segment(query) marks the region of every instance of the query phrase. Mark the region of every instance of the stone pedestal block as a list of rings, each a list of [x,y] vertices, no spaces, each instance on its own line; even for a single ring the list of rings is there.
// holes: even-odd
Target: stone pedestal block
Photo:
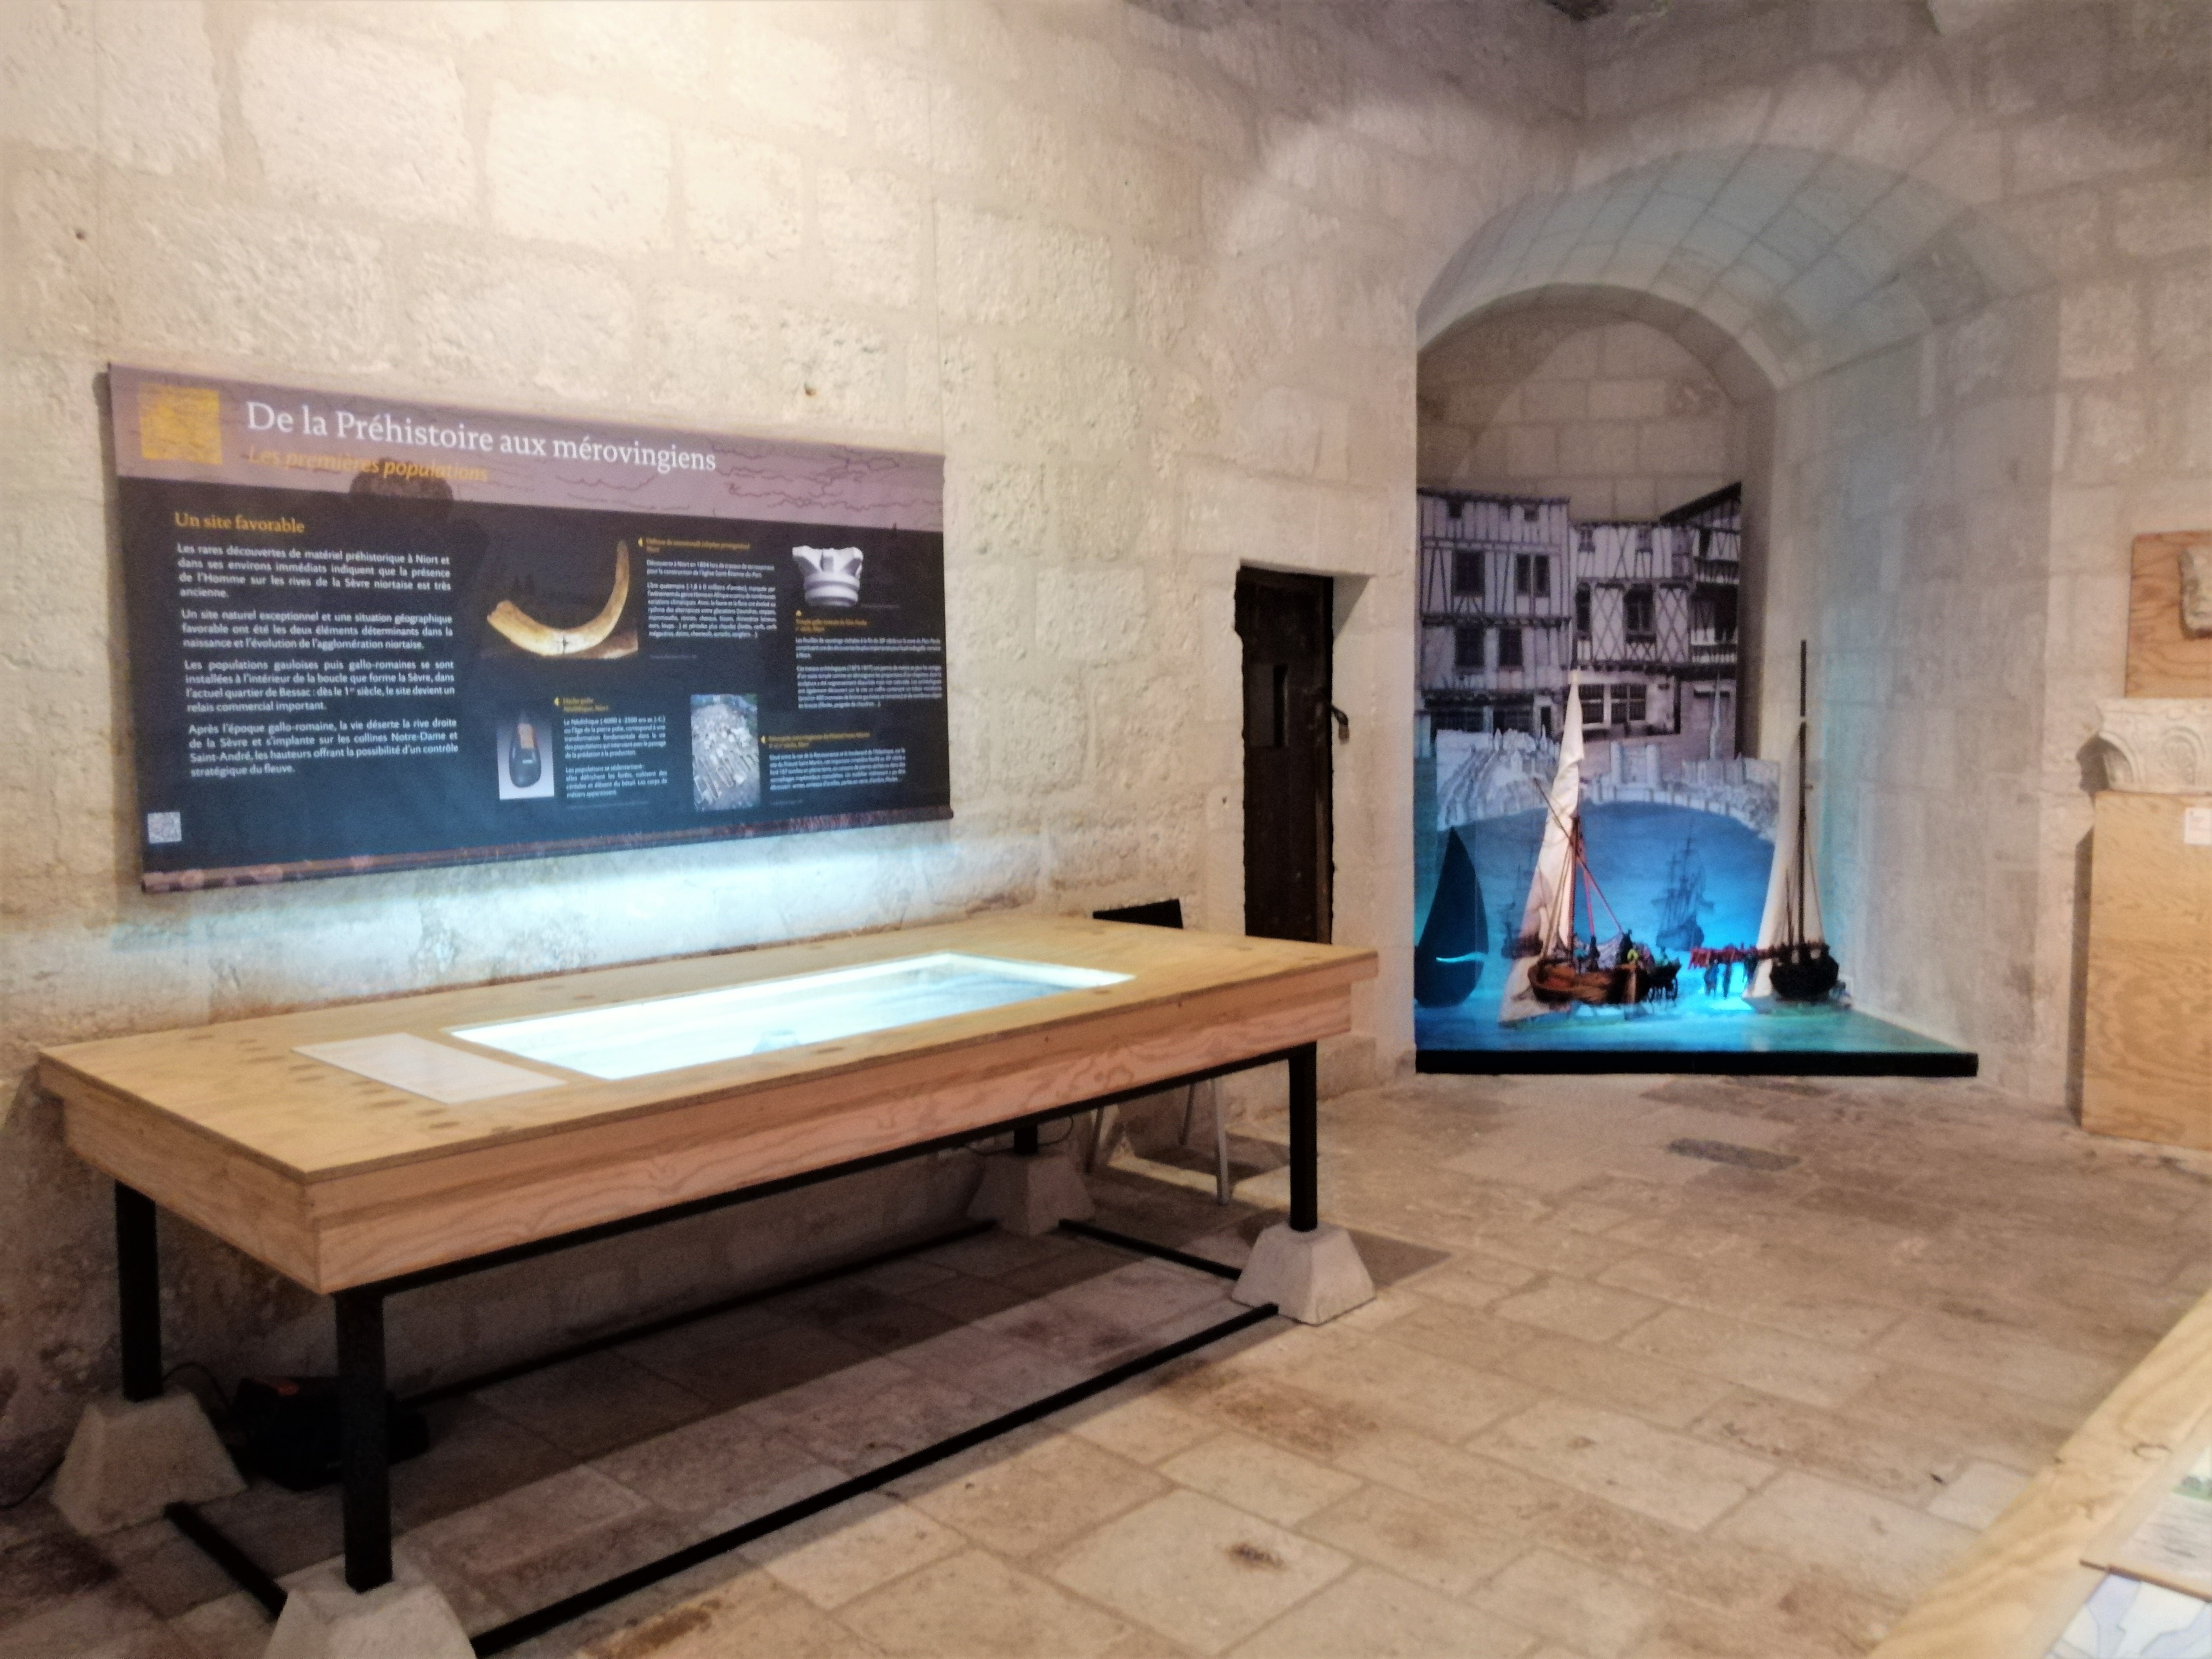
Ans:
[[[1273,1303],[1283,1315],[1308,1324],[1320,1324],[1374,1299],[1373,1284],[1350,1234],[1340,1226],[1324,1224],[1309,1231],[1295,1231],[1286,1224],[1276,1224],[1260,1235],[1245,1270],[1231,1291],[1232,1299],[1249,1307]]]
[[[85,1407],[56,1482],[52,1503],[76,1531],[90,1536],[153,1520],[172,1502],[200,1503],[243,1492],[246,1484],[194,1396],[179,1391],[149,1401],[99,1400]]]
[[[328,1563],[290,1591],[263,1659],[474,1659],[472,1646],[444,1595],[401,1563],[395,1563],[395,1581],[366,1593],[356,1593],[345,1584],[338,1565]]]
[[[1097,1212],[1073,1159],[1057,1155],[1006,1152],[987,1156],[982,1182],[969,1212],[970,1218],[994,1221],[1009,1232],[1034,1237],[1050,1231],[1063,1220],[1088,1220]]]

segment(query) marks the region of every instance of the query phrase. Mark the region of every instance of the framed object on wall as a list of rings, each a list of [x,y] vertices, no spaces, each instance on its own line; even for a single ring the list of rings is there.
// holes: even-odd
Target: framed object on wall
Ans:
[[[574,422],[117,368],[109,375],[145,889],[168,890],[951,817],[945,664],[941,457]]]

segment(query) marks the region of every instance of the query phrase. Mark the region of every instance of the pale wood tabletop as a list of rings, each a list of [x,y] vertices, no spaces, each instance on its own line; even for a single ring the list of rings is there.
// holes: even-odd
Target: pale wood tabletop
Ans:
[[[1377,971],[1374,951],[1014,914],[349,1004],[43,1050],[40,1085],[64,1099],[70,1145],[90,1162],[304,1283],[325,1289],[803,1171],[1339,1034],[1349,1027],[1350,987]],[[1127,974],[1127,979],[907,1025],[628,1079],[602,1079],[465,1042],[453,1029],[655,999],[944,951]],[[560,1078],[556,1087],[449,1105],[295,1052],[301,1046],[390,1035],[412,1036]]]

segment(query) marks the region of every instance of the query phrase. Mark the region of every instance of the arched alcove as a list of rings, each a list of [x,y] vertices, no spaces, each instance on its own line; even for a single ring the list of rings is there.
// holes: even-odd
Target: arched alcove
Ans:
[[[1741,477],[1746,406],[1707,363],[1663,327],[1604,306],[1560,301],[1531,307],[1499,307],[1454,331],[1421,354],[1417,373],[1418,481],[1425,488],[1499,491],[1565,497],[1576,521],[1646,518]]]
[[[2035,678],[2046,629],[2057,307],[2039,264],[1966,205],[1905,174],[1814,151],[1758,146],[1685,152],[1522,202],[1480,225],[1444,265],[1419,313],[1425,364],[1504,324],[1616,318],[1656,330],[1709,371],[1739,417],[1746,505],[1746,744],[1773,757],[1794,729],[1796,641],[1809,641],[1814,665],[1817,805],[1831,920],[1862,1006],[1993,1054],[2000,1074],[2035,1030],[2035,988],[2018,963],[2035,934],[2041,706]]]
[[[1692,332],[1711,331],[1711,350],[1743,356],[1778,390],[1954,321],[2005,297],[2040,289],[2048,279],[2033,258],[1965,204],[1909,176],[1849,158],[1786,147],[1748,146],[1685,153],[1626,170],[1568,191],[1530,198],[1482,225],[1449,260],[1421,303],[1418,328],[1422,346],[1490,306],[1546,292],[1597,289],[1670,303]]]

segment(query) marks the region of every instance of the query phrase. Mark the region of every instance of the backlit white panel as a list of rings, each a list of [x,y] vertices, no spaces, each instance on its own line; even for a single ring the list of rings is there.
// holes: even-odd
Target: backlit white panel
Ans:
[[[894,1028],[1127,980],[1128,975],[1080,968],[940,952],[876,963],[599,1008],[453,1030],[451,1035],[508,1053],[605,1079],[627,1079]]]
[[[295,1048],[296,1053],[447,1104],[461,1104],[482,1099],[562,1086],[569,1080],[532,1072],[409,1034],[396,1033]]]

